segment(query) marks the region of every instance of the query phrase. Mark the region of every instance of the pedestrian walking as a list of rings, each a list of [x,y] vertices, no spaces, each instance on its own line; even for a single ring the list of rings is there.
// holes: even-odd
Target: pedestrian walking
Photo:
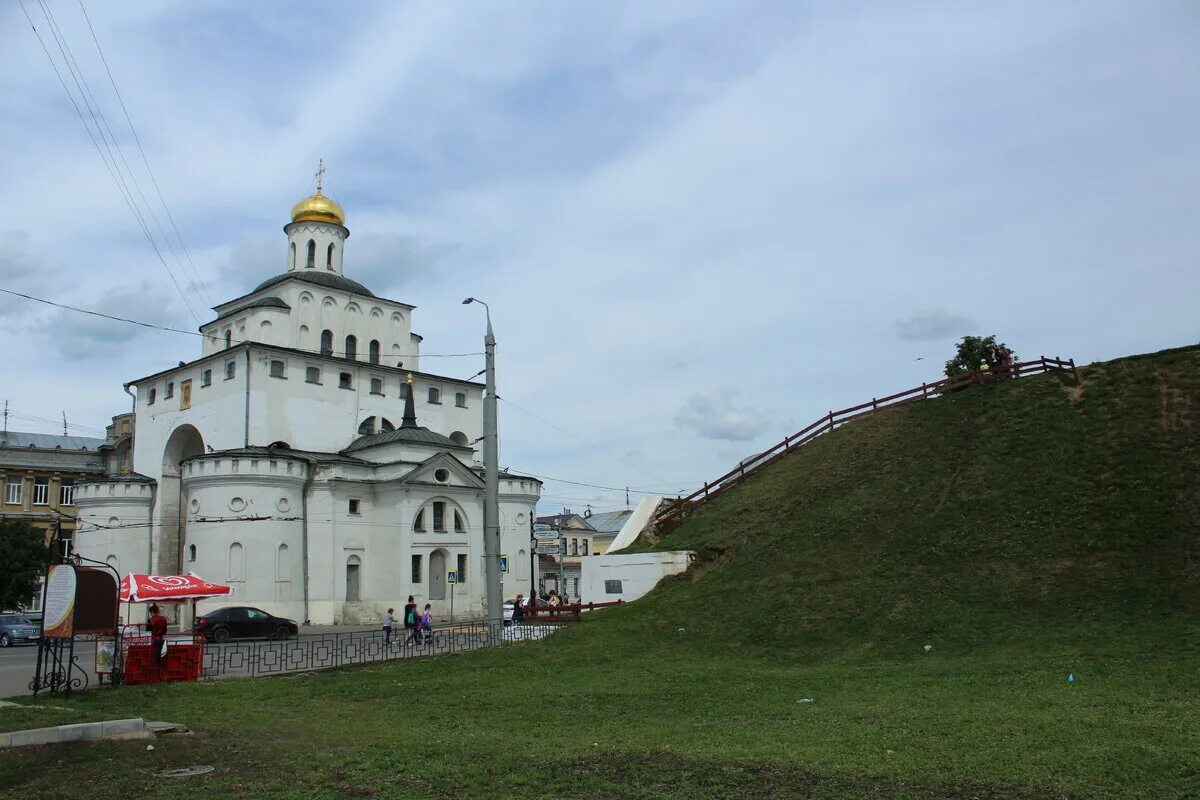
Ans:
[[[424,642],[432,643],[433,637],[433,623],[431,609],[431,604],[427,603],[424,607],[423,613],[420,615],[419,624],[420,634]]]
[[[406,636],[404,644],[417,643],[419,635],[418,622],[418,612],[414,597],[410,595],[404,608],[403,623],[406,630]]]
[[[389,647],[391,643],[392,632],[397,620],[394,612],[394,608],[389,608],[383,620],[383,630],[385,634],[385,647]]]
[[[511,623],[513,627],[520,625],[524,617],[524,611],[523,604],[524,598],[523,594],[518,594],[513,609]]]

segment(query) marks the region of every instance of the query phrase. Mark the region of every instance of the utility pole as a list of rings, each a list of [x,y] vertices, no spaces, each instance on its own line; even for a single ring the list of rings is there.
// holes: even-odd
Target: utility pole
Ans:
[[[495,634],[503,624],[503,600],[501,596],[501,564],[498,497],[498,431],[495,368],[495,339],[490,318],[490,309],[486,303],[470,296],[463,304],[478,303],[484,306],[487,322],[485,341],[485,394],[483,402],[483,432],[485,479],[484,522],[484,548],[487,614],[490,629]]]

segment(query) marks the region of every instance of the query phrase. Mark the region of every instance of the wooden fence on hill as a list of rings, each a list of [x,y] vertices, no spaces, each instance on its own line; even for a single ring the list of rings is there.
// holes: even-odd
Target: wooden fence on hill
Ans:
[[[1005,371],[976,370],[929,383],[841,410],[833,411],[754,457],[746,460],[725,474],[705,484],[692,494],[669,501],[667,507],[658,513],[654,521],[660,533],[666,533],[677,527],[688,513],[704,502],[740,483],[755,472],[820,436],[855,419],[872,414],[880,410],[934,397],[970,386],[1054,370],[1069,371],[1077,378],[1078,373],[1073,359],[1050,358],[1043,356],[1036,360],[1015,363]]]

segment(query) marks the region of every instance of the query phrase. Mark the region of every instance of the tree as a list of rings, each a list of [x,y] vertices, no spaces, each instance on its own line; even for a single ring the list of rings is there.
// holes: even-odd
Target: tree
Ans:
[[[23,608],[37,590],[46,568],[48,549],[44,532],[25,520],[0,520],[0,564],[4,565],[0,573],[0,610],[15,610]]]
[[[994,372],[1002,365],[1003,353],[1008,347],[1003,343],[997,344],[995,335],[985,337],[964,336],[957,346],[956,357],[946,362],[945,373],[948,378],[981,368],[984,364],[990,370]],[[1008,361],[1012,364],[1016,359],[1015,355],[1008,351]]]

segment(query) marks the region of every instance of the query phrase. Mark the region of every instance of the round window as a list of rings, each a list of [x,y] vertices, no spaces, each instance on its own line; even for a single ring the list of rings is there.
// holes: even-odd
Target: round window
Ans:
[[[246,503],[241,497],[235,497],[230,500],[229,505],[230,510],[237,512],[243,511],[246,507]]]
[[[277,503],[277,509],[281,512],[287,512],[290,508],[290,503],[286,497],[281,497]]]
[[[448,481],[449,477],[449,472],[445,469],[437,469],[434,474],[435,480],[439,482],[444,482]]]
[[[515,520],[518,525],[524,524],[526,520],[526,515],[523,513],[517,513]]]
[[[192,513],[197,513],[199,508],[199,504],[198,499],[193,498],[190,502],[189,506]]]

